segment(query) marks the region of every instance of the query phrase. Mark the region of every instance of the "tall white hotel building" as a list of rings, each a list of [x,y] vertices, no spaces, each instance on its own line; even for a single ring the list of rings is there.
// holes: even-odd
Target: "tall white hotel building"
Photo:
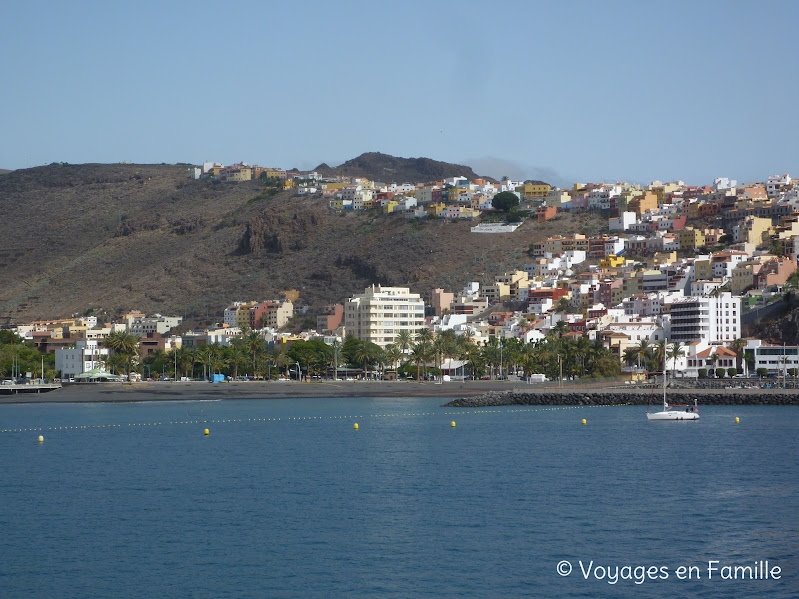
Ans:
[[[419,294],[411,293],[409,288],[397,287],[384,287],[373,285],[366,288],[364,292],[348,299],[345,308],[345,326],[347,334],[364,341],[370,341],[383,348],[394,342],[397,334],[403,329],[415,333],[425,327],[425,313],[423,300]]]

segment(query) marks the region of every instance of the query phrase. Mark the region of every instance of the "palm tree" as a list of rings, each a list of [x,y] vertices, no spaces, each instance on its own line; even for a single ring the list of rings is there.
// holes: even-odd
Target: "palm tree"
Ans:
[[[414,335],[411,331],[403,329],[398,332],[395,337],[395,343],[400,349],[404,355],[406,354],[408,349],[412,343],[414,339]]]
[[[540,350],[533,343],[528,343],[522,348],[521,357],[521,362],[525,376],[529,379],[530,375],[534,374],[538,363],[540,359]]]
[[[211,354],[211,350],[208,345],[204,345],[197,348],[196,354],[196,358],[203,366],[203,376],[207,378],[209,373],[207,371],[212,359]]]
[[[387,360],[391,365],[393,369],[397,369],[399,361],[401,360],[404,354],[401,347],[397,344],[389,344],[384,350],[385,355]]]
[[[667,357],[672,360],[672,372],[676,371],[676,363],[677,359],[686,356],[685,351],[681,342],[675,342],[671,344],[671,348],[669,349]]]
[[[639,370],[641,365],[641,361],[643,360],[645,367],[651,356],[651,351],[648,340],[644,337],[639,343],[639,345],[633,348],[635,351]]]
[[[465,360],[469,365],[469,369],[471,372],[473,381],[476,377],[477,371],[481,364],[482,353],[477,345],[470,341],[461,344],[459,356],[461,360]]]
[[[252,360],[253,372],[257,369],[257,359],[263,354],[265,344],[264,343],[264,339],[255,331],[248,331],[244,337],[246,349]]]
[[[113,331],[104,340],[103,345],[114,352],[125,356],[126,374],[130,375],[134,357],[138,357],[140,337],[134,335],[126,331]]]
[[[341,342],[336,338],[331,344],[331,349],[330,360],[333,367],[334,375],[334,380],[338,380],[338,367],[339,359],[341,356],[342,350],[342,346]]]
[[[412,345],[410,354],[411,360],[417,365],[417,380],[420,380],[421,376],[420,373],[422,364],[426,364],[430,357],[431,351],[431,346],[429,343],[417,342]]]
[[[369,373],[368,368],[369,364],[373,364],[379,357],[378,350],[379,352],[379,347],[370,342],[362,342],[355,351],[356,358],[362,365],[365,376],[368,380]]]
[[[739,373],[743,373],[743,351],[746,344],[746,340],[742,338],[737,338],[731,343],[730,348],[735,352],[736,356],[736,366]]]
[[[193,347],[182,346],[177,349],[177,361],[178,365],[183,372],[185,376],[191,376],[193,379],[193,366],[196,360],[195,351]],[[192,371],[190,375],[190,370]]]
[[[238,366],[245,363],[249,360],[249,357],[240,344],[233,344],[228,346],[225,353],[228,364],[232,365],[233,369],[232,375],[235,380],[238,376]]]
[[[417,330],[414,338],[417,343],[432,343],[435,336],[432,330],[428,328],[424,328]]]
[[[658,364],[658,368],[662,368],[665,376],[665,364],[667,351],[666,346],[666,342],[665,338],[656,342],[653,357]]]

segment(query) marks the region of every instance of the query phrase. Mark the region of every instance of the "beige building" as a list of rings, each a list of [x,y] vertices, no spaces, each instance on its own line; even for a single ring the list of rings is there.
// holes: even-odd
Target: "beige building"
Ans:
[[[411,293],[409,288],[373,285],[365,289],[364,293],[348,299],[345,306],[345,322],[346,332],[361,340],[372,342],[383,348],[394,342],[397,334],[403,330],[414,333],[425,327],[425,315],[424,304],[419,294]]]
[[[449,310],[454,300],[454,293],[445,292],[443,288],[437,288],[432,291],[431,303],[436,316],[441,316],[444,311]]]
[[[771,219],[751,216],[745,218],[736,225],[734,229],[734,243],[751,243],[759,246],[763,241],[764,236],[768,233],[771,227]]]

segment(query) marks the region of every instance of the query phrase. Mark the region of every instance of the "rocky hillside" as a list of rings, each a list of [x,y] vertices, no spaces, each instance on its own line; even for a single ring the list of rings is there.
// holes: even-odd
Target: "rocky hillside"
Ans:
[[[526,251],[530,243],[545,236],[602,226],[595,217],[565,215],[539,226],[529,221],[511,235],[483,235],[469,233],[473,223],[423,219],[410,221],[399,215],[336,213],[327,208],[327,199],[282,192],[271,195],[260,181],[231,184],[189,180],[188,165],[58,164],[15,171],[0,177],[0,205],[3,211],[0,242],[0,325],[94,310],[115,314],[129,309],[180,314],[196,322],[220,320],[223,308],[232,300],[276,298],[281,290],[296,288],[302,293],[298,304],[317,309],[342,300],[372,283],[407,285],[428,297],[434,286],[457,290],[470,280],[487,281],[502,270],[521,267],[527,260]]]
[[[471,180],[481,177],[470,167],[438,161],[427,158],[400,158],[376,152],[368,152],[344,163],[334,169],[323,163],[314,169],[324,176],[336,176],[363,177],[376,181],[387,183],[415,183],[435,181],[458,176],[463,176]],[[490,180],[490,177],[483,177]]]

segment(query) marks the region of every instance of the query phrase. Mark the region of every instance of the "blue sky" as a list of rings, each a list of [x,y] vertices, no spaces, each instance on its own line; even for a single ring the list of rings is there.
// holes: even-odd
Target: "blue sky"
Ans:
[[[311,168],[324,161],[333,166],[367,151],[464,163],[487,175],[542,179],[562,185],[578,181],[671,181],[705,185],[718,175],[753,182],[784,171],[799,177],[799,84],[795,36],[799,2],[429,2],[25,2],[11,0],[3,8],[0,168],[22,168],[55,162],[246,162],[286,168]]]

